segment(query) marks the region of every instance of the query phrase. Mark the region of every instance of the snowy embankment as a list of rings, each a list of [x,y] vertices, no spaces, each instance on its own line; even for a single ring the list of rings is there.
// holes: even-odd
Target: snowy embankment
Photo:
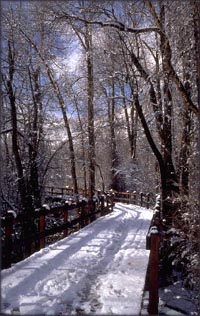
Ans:
[[[6,314],[33,315],[41,314],[48,315],[105,314],[137,315],[140,309],[149,254],[145,248],[146,236],[152,216],[152,211],[142,207],[117,203],[112,213],[98,219],[78,232],[34,254],[22,262],[15,264],[12,268],[2,271],[2,301],[1,312]]]

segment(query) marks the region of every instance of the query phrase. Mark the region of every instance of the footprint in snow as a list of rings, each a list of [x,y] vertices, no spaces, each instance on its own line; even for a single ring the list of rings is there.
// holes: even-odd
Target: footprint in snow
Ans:
[[[117,290],[115,288],[113,292],[119,295],[121,295],[121,290]]]

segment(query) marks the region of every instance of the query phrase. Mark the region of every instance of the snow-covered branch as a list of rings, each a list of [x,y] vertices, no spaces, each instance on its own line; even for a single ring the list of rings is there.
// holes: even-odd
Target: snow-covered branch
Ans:
[[[55,18],[62,19],[69,19],[71,20],[83,22],[83,23],[91,25],[96,25],[102,27],[111,27],[117,29],[117,30],[126,32],[130,33],[139,34],[153,32],[160,32],[160,29],[156,27],[152,26],[153,27],[136,28],[128,27],[123,23],[119,21],[114,20],[106,21],[108,22],[96,21],[91,21],[80,17],[75,15],[70,15],[65,12],[62,13],[64,14]]]

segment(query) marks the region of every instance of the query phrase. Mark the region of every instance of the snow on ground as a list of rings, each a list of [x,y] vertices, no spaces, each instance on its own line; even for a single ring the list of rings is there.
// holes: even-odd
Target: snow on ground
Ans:
[[[149,253],[145,248],[146,236],[152,216],[152,211],[139,206],[116,203],[113,213],[107,215],[98,219],[78,232],[34,254],[25,260],[14,265],[10,269],[2,270],[2,308],[1,312],[6,314],[35,315],[47,315],[106,314],[139,315],[141,304]]]
[[[198,315],[197,308],[195,304],[194,295],[193,291],[186,289],[181,281],[178,281],[173,284],[159,290],[160,302],[159,306],[160,312],[166,315],[180,316],[185,315]]]

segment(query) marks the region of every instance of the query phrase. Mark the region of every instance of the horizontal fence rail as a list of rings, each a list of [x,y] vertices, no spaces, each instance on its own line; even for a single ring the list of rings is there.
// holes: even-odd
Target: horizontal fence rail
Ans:
[[[155,195],[152,193],[136,192],[138,191],[129,192],[131,191],[121,192],[115,191],[111,189],[110,191],[104,192],[100,191],[96,191],[96,196],[103,194],[112,194],[114,197],[114,202],[119,202],[138,205],[143,206],[147,208],[153,207],[155,204]],[[46,186],[44,189],[45,196],[57,196],[58,199],[63,197],[64,198],[70,198],[73,194],[73,189],[69,187],[54,187]],[[88,192],[82,189],[79,189],[79,193],[78,196],[83,196],[87,197],[88,196]]]
[[[127,203],[130,204],[134,204],[146,207],[147,208],[151,207],[155,204],[154,199],[154,195],[151,193],[147,193],[139,192],[133,191],[135,192],[114,192],[114,201],[117,202]]]

